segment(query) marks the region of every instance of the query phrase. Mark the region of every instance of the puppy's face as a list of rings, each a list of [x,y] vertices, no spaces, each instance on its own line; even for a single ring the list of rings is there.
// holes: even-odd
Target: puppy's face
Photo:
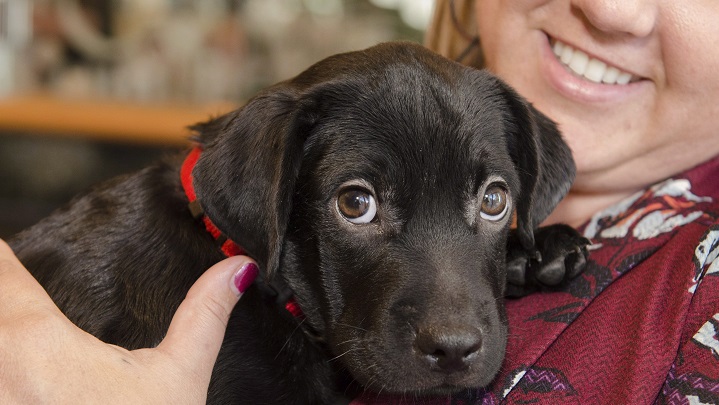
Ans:
[[[422,97],[422,82],[411,83],[407,92],[395,89],[396,99],[389,100],[376,93],[319,121],[305,146],[304,157],[294,196],[295,207],[290,220],[281,272],[290,283],[311,325],[326,338],[336,359],[367,387],[385,391],[440,391],[488,384],[502,363],[506,337],[502,300],[505,277],[504,260],[507,234],[512,217],[513,197],[519,194],[519,180],[503,141],[488,135],[502,129],[501,114],[489,106],[483,119],[465,114],[450,98]]]
[[[226,233],[248,249],[268,272],[283,278],[292,289],[306,317],[306,326],[325,340],[339,368],[345,368],[366,388],[389,392],[442,393],[488,384],[502,365],[507,333],[502,298],[504,289],[507,234],[514,214],[524,243],[531,248],[533,227],[546,216],[567,189],[574,173],[570,154],[553,125],[492,75],[453,64],[414,45],[391,44],[322,61],[298,77],[259,96],[239,112],[200,129],[208,145],[196,171],[198,195],[211,219]]]

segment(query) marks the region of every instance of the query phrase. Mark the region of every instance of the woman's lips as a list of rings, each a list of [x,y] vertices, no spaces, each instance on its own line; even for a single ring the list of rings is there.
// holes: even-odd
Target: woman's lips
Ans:
[[[547,37],[541,53],[542,61],[542,69],[550,84],[565,97],[582,102],[598,102],[619,101],[633,94],[645,85],[648,81],[598,59],[591,57],[585,52],[558,40]]]
[[[586,53],[556,39],[553,40],[549,39],[554,53],[561,63],[577,75],[595,83],[603,83],[613,85],[625,85],[631,82],[636,82],[639,78],[614,66],[609,65],[602,61],[591,57]]]

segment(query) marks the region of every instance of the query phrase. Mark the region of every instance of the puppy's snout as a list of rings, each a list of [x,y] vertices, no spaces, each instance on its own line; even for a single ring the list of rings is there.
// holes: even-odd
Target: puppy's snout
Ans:
[[[427,329],[418,333],[415,342],[419,355],[424,357],[433,369],[448,373],[453,373],[467,370],[471,364],[477,357],[482,345],[481,333],[477,330],[469,328],[441,328],[437,329]]]

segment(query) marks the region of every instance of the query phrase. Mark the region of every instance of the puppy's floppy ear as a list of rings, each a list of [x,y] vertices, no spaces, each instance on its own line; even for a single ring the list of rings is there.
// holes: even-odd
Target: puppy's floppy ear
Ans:
[[[543,220],[547,218],[568,191],[574,179],[576,170],[570,149],[563,139],[555,123],[536,109],[508,86],[502,83],[509,108],[509,115],[507,121],[510,134],[508,140],[509,153],[517,168],[521,186],[521,193],[517,206],[517,228],[521,243],[525,249],[534,249],[534,231]]]
[[[256,96],[243,108],[213,121],[196,127],[200,132],[200,142],[206,143],[202,154],[193,172],[194,184],[197,196],[206,214],[224,234],[245,249],[261,266],[268,278],[276,271],[279,265],[282,244],[291,209],[293,192],[303,153],[303,145],[310,128],[312,119],[298,99],[297,92],[287,83],[277,85]]]

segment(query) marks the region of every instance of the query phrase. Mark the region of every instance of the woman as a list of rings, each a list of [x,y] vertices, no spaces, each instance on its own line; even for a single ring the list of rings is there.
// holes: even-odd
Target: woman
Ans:
[[[574,224],[595,242],[588,270],[562,291],[536,294],[506,303],[511,333],[504,367],[492,385],[433,402],[522,403],[719,403],[719,260],[714,260],[719,253],[719,157],[719,71],[719,49],[714,44],[719,35],[719,8],[713,0],[682,2],[666,0],[621,1],[587,0],[506,0],[439,1],[427,42],[432,49],[477,67],[486,67],[501,76],[559,124],[574,153],[579,172],[574,188],[548,221]],[[391,403],[403,400],[369,394],[354,403]],[[195,393],[206,387],[205,376],[194,380]],[[147,373],[149,382],[163,381],[163,375]],[[214,349],[205,359],[214,359]],[[121,382],[109,388],[126,387]],[[167,385],[154,385],[166,391]]]
[[[478,403],[597,403],[620,404],[664,403],[719,403],[719,260],[714,260],[719,253],[719,56],[716,40],[719,36],[719,6],[712,0],[681,2],[658,0],[505,0],[448,1],[438,1],[434,22],[428,36],[428,46],[447,56],[495,72],[559,124],[573,152],[578,170],[575,185],[547,222],[565,222],[577,227],[595,243],[588,270],[560,292],[537,294],[507,303],[510,335],[504,367],[492,386],[455,397]]]

